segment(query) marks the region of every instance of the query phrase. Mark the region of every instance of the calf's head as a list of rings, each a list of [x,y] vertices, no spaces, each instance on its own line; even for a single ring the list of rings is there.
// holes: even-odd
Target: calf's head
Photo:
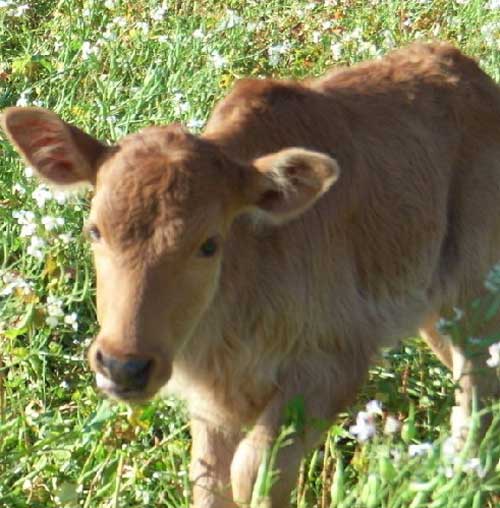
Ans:
[[[94,195],[85,230],[92,247],[97,275],[97,306],[100,331],[89,351],[89,359],[100,387],[111,396],[131,401],[145,400],[155,394],[169,379],[175,354],[188,340],[210,306],[219,287],[225,245],[233,220],[242,213],[255,213],[276,224],[292,219],[312,205],[335,181],[339,173],[338,164],[327,155],[298,148],[289,148],[245,164],[230,160],[215,144],[186,132],[180,126],[150,127],[125,138],[113,146],[107,146],[62,120],[52,112],[38,108],[8,108],[2,115],[1,124],[10,140],[43,180],[61,186],[87,183],[94,187]]]

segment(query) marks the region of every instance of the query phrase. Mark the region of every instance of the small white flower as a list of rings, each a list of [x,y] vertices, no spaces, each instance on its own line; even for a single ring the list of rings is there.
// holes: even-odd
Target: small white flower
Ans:
[[[408,447],[408,452],[410,457],[414,457],[418,456],[427,455],[432,451],[433,447],[431,443],[422,443],[420,444],[413,444]]]
[[[145,22],[139,22],[137,23],[136,24],[137,28],[141,30],[143,33],[145,35],[149,33],[149,28],[150,30],[149,24]]]
[[[42,225],[44,226],[47,231],[51,231],[55,229],[60,226],[64,225],[64,219],[60,217],[47,216],[43,216],[41,220]]]
[[[486,469],[481,464],[479,458],[472,458],[463,464],[463,470],[466,472],[473,472],[481,479],[485,477],[486,475]]]
[[[165,35],[159,35],[157,38],[157,40],[158,42],[163,44],[168,42],[169,41],[169,37]]]
[[[157,8],[151,12],[151,18],[156,21],[162,21],[167,11],[167,8],[165,7],[160,7],[158,8]]]
[[[24,168],[24,173],[27,178],[32,178],[34,174],[34,171],[32,167],[28,166]]]
[[[63,233],[58,235],[58,239],[63,243],[66,245],[70,243],[73,239],[72,235],[67,233]]]
[[[87,8],[84,8],[82,11],[82,16],[86,17],[90,17],[92,12],[91,9]]]
[[[14,9],[11,14],[15,17],[20,17],[24,15],[27,10],[29,10],[29,5],[25,4],[23,4]]]
[[[360,442],[364,442],[368,440],[376,435],[376,429],[373,415],[365,411],[360,411],[357,416],[356,420],[356,424],[350,427],[349,432],[355,436]]]
[[[496,367],[500,367],[500,342],[491,345],[488,350],[490,355],[490,359],[489,357],[486,362],[489,367],[494,368]]]
[[[37,223],[30,223],[28,224],[24,224],[21,229],[20,236],[23,237],[30,237],[34,235],[36,231],[37,227]]]
[[[74,311],[73,313],[69,314],[64,317],[64,323],[72,327],[75,332],[78,328],[78,324],[77,315]]]
[[[317,44],[320,42],[322,34],[318,31],[313,31],[311,35],[312,42],[315,44]]]
[[[64,317],[64,313],[62,308],[63,304],[62,300],[54,296],[50,295],[47,298],[47,313],[49,317],[56,318]]]
[[[54,192],[53,193],[53,197],[56,202],[61,205],[65,203],[66,202],[68,198],[68,194],[65,192],[60,191],[56,191]]]
[[[17,183],[12,186],[12,192],[21,196],[25,195],[26,191],[26,190],[23,186],[18,183]]]
[[[277,66],[281,59],[281,57],[285,55],[290,51],[291,47],[290,43],[287,40],[286,42],[272,46],[268,47],[268,52],[269,62],[271,66]]]
[[[32,284],[26,281],[20,276],[13,272],[4,272],[1,278],[3,283],[3,287],[0,291],[0,297],[4,296],[8,296],[12,294],[15,290],[20,290],[25,296],[33,292]]]
[[[231,9],[227,9],[225,18],[223,19],[218,28],[221,30],[230,29],[241,24],[242,20],[242,19],[235,11]]]
[[[218,69],[225,67],[227,64],[227,59],[218,52],[214,50],[210,55],[213,66]]]
[[[388,435],[392,435],[397,433],[400,429],[401,425],[400,421],[396,418],[390,415],[386,417],[386,419],[384,427],[384,434]]]
[[[35,235],[31,237],[31,242],[27,249],[27,254],[39,260],[43,259],[44,254],[42,250],[45,246],[45,241],[40,238],[39,237]]]
[[[490,0],[486,6],[486,8],[491,10],[500,9],[500,0]]]
[[[29,91],[25,91],[21,92],[20,96],[16,102],[16,106],[21,107],[25,107],[29,105],[30,103],[29,96],[31,92]]]
[[[338,42],[332,42],[330,47],[334,60],[340,60],[342,56],[343,48],[343,47],[342,43]]]
[[[46,319],[46,324],[52,328],[54,328],[58,326],[59,320],[57,317],[53,316],[48,316]]]
[[[105,0],[104,5],[107,9],[112,9],[114,8],[116,4],[116,0]]]
[[[128,22],[127,22],[126,18],[122,16],[119,16],[115,18],[111,21],[116,25],[122,28],[126,27]]]
[[[329,30],[333,26],[331,21],[324,21],[321,26],[323,30]]]
[[[205,36],[205,34],[201,28],[199,28],[193,31],[195,32],[192,33],[192,37],[196,39],[203,39]]]
[[[89,57],[93,55],[97,55],[99,52],[99,47],[96,45],[92,46],[92,44],[88,41],[84,41],[81,47],[82,57],[85,60],[89,58]]]
[[[204,121],[200,119],[193,119],[195,118],[191,119],[187,122],[187,126],[188,128],[193,130],[197,130],[202,128],[204,124]]]
[[[382,409],[382,404],[380,401],[376,400],[370,400],[366,405],[366,412],[371,415],[381,415],[383,414]]]
[[[52,199],[52,193],[49,188],[44,185],[40,185],[32,192],[32,197],[40,208],[43,208],[48,200]]]

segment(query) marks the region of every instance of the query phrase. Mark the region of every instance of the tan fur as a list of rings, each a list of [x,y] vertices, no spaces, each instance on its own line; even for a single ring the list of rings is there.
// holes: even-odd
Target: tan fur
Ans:
[[[472,60],[447,44],[416,44],[379,60],[332,72],[319,79],[306,81],[244,80],[216,107],[203,135],[198,138],[175,126],[148,129],[128,137],[109,150],[102,164],[89,164],[97,174],[96,192],[89,220],[100,228],[103,239],[95,245],[100,332],[90,353],[91,366],[98,371],[97,350],[119,357],[140,356],[154,359],[153,377],[141,396],[150,397],[170,379],[168,388],[187,399],[193,419],[193,457],[194,503],[197,508],[228,507],[248,503],[260,460],[279,429],[287,404],[297,396],[303,396],[309,423],[318,418],[328,422],[352,401],[377,350],[419,330],[454,371],[463,389],[456,398],[467,414],[475,386],[482,395],[499,391],[495,383],[481,383],[472,371],[481,363],[464,362],[464,347],[452,346],[433,329],[438,315],[455,305],[467,309],[467,302],[482,292],[484,276],[500,255],[500,89]],[[277,461],[282,475],[272,494],[274,508],[286,507],[301,457],[322,437],[317,425],[308,424],[292,445],[283,449]],[[211,236],[219,242],[220,252],[210,259],[198,256],[200,245]],[[284,152],[290,146],[315,151]]]

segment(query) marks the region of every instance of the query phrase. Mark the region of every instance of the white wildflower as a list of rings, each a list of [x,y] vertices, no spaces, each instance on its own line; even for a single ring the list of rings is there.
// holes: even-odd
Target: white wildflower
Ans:
[[[169,41],[169,37],[165,35],[159,35],[157,38],[157,40],[158,42],[163,44],[168,42]]]
[[[179,92],[174,94],[173,99],[175,114],[179,116],[190,111],[190,105],[188,101],[187,101],[182,93]]]
[[[323,30],[329,30],[333,26],[331,21],[324,21],[321,25]]]
[[[116,0],[105,0],[104,5],[107,9],[112,9],[114,8],[116,4]]]
[[[25,107],[29,105],[30,103],[29,96],[31,92],[32,91],[27,90],[22,92],[21,92],[20,96],[16,102],[16,106],[21,107]]]
[[[368,440],[376,435],[376,429],[373,414],[369,413],[365,411],[360,411],[357,416],[356,420],[356,424],[349,428],[349,432],[355,436],[360,442],[364,442]]]
[[[84,8],[82,11],[82,16],[86,17],[90,17],[92,13],[91,9],[87,8]]]
[[[219,25],[218,29],[221,30],[230,29],[241,24],[242,20],[242,19],[235,11],[231,9],[227,9],[225,17],[221,22]]]
[[[89,58],[89,57],[93,55],[97,55],[99,52],[99,47],[96,45],[93,46],[89,41],[84,41],[81,47],[82,58],[85,60]]]
[[[290,51],[291,47],[290,43],[286,41],[286,42],[272,46],[268,47],[268,52],[269,62],[271,66],[277,66],[281,59],[281,57],[285,55]]]
[[[312,41],[314,44],[318,44],[321,40],[322,35],[321,32],[317,31],[313,31],[311,35]]]
[[[64,225],[65,220],[61,217],[45,216],[41,219],[42,226],[43,225],[47,231],[51,231],[55,229],[60,226]]]
[[[21,184],[17,183],[12,186],[12,192],[21,196],[23,196],[26,194],[26,190]]]
[[[204,124],[204,121],[200,119],[193,119],[195,118],[191,119],[187,122],[187,126],[188,128],[193,130],[197,130],[202,128]]]
[[[486,475],[486,470],[484,466],[482,466],[479,458],[472,458],[463,464],[463,470],[466,472],[472,472],[476,474],[478,478],[483,479]]]
[[[382,409],[382,404],[380,401],[376,400],[370,400],[366,405],[366,412],[372,415],[381,415],[383,414]]]
[[[49,327],[54,328],[58,326],[59,320],[57,317],[52,316],[48,316],[45,321],[46,321],[46,323]]]
[[[32,192],[32,197],[40,208],[43,208],[48,200],[52,199],[53,196],[52,193],[48,187],[44,185],[40,185]]]
[[[105,30],[102,35],[103,39],[107,41],[112,41],[117,39],[117,35],[114,31],[114,24],[109,22],[106,26]]]
[[[491,10],[500,9],[500,0],[491,0],[486,4],[486,8]]]
[[[74,313],[69,314],[64,317],[64,323],[72,327],[74,331],[77,331],[78,327],[78,323],[77,316],[76,312],[72,312]]]
[[[35,220],[35,216],[33,212],[29,211],[19,210],[21,211],[15,211],[11,214],[17,221],[18,224],[22,226],[20,234],[21,237],[29,237],[33,235],[36,231],[37,227]]]
[[[340,60],[342,56],[343,47],[342,43],[338,42],[332,42],[330,47],[334,60]]]
[[[54,296],[50,295],[47,298],[47,312],[48,316],[46,319],[47,324],[52,327],[56,327],[58,325],[60,318],[64,317],[64,312],[62,308],[63,304],[62,300]]]
[[[21,17],[25,14],[28,9],[29,11],[29,5],[25,4],[18,6],[10,13],[15,17]]]
[[[63,233],[58,235],[58,238],[63,244],[68,245],[73,239],[72,235],[68,233]]]
[[[149,28],[150,30],[149,24],[145,22],[139,22],[137,23],[136,24],[137,28],[141,30],[143,33],[145,35],[149,33]]]
[[[60,191],[56,191],[54,192],[53,193],[53,197],[56,202],[61,205],[65,203],[66,202],[68,198],[68,194],[66,192]]]
[[[117,16],[119,17],[114,18],[112,22],[117,26],[122,28],[126,27],[128,23],[125,17],[121,16]]]
[[[205,36],[205,34],[201,28],[199,28],[193,31],[195,32],[192,33],[192,37],[196,39],[203,39]]]
[[[24,168],[24,173],[27,178],[32,178],[34,174],[34,171],[32,167],[28,166]]]
[[[389,415],[386,419],[384,427],[384,434],[388,435],[392,435],[397,433],[401,428],[401,424],[399,420],[393,416]]]
[[[167,11],[167,8],[162,6],[155,9],[151,12],[151,18],[156,21],[162,21]]]
[[[490,359],[489,357],[486,362],[488,366],[492,368],[499,367],[500,367],[500,342],[498,342],[491,345],[488,350],[490,355]]]
[[[25,295],[29,295],[33,290],[32,284],[26,281],[19,275],[13,272],[6,272],[2,275],[1,279],[3,283],[3,287],[0,291],[0,297],[5,296],[11,295],[14,291],[19,290]]]
[[[431,443],[422,443],[420,444],[413,444],[408,447],[408,452],[410,457],[414,457],[418,456],[427,455],[432,451],[433,447]]]
[[[214,51],[211,52],[210,56],[213,66],[218,69],[225,67],[227,64],[227,59],[218,52],[214,50]]]
[[[27,249],[27,254],[39,260],[43,259],[44,254],[43,253],[42,249],[45,247],[45,243],[43,239],[42,239],[37,236],[33,235],[31,238],[31,242]]]

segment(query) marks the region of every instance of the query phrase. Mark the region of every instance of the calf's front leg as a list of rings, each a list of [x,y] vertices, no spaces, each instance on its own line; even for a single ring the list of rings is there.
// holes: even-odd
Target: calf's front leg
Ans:
[[[190,476],[193,492],[193,508],[233,508],[237,506],[233,501],[230,477],[230,466],[238,441],[242,438],[239,430],[229,427],[216,425],[200,418],[192,418],[191,422],[192,444],[191,455]]]
[[[330,423],[339,410],[347,406],[353,399],[366,374],[367,367],[355,362],[352,357],[337,358],[322,358],[311,362],[305,367],[300,365],[290,369],[281,382],[277,391],[257,420],[256,424],[238,445],[231,464],[231,481],[233,496],[239,507],[246,507],[250,505],[253,490],[259,467],[265,455],[266,451],[270,450],[284,422],[287,406],[299,397],[304,401],[305,417],[304,427],[300,426],[292,437],[292,442],[279,449],[274,467],[278,475],[277,481],[273,484],[270,495],[272,508],[286,508],[290,503],[290,495],[296,483],[301,459],[318,444],[325,433],[326,423]],[[346,364],[352,368],[346,370]]]

